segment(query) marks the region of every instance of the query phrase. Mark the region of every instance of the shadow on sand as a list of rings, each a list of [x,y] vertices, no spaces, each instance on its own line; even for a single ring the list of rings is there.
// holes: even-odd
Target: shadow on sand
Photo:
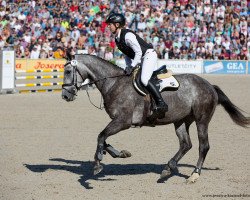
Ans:
[[[61,165],[49,164],[40,164],[36,165],[24,164],[24,166],[33,172],[40,173],[44,172],[49,169],[52,170],[62,170],[70,172],[76,174],[80,175],[79,181],[81,185],[87,189],[94,189],[90,185],[89,180],[108,181],[114,181],[117,179],[106,178],[104,177],[111,175],[115,175],[119,176],[124,175],[135,175],[151,173],[155,173],[160,175],[162,170],[163,170],[165,165],[149,164],[123,164],[125,165],[117,164],[110,164],[106,165],[102,163],[104,170],[100,174],[93,176],[93,169],[94,165],[93,161],[83,161],[67,160],[59,158],[53,158],[48,160],[53,161],[66,163]],[[159,179],[157,182],[160,183],[165,182],[169,178],[173,176],[178,176],[187,179],[189,176],[177,172],[162,180]],[[182,167],[195,168],[195,166],[186,164],[178,164],[178,167]],[[204,170],[221,170],[218,168],[201,168]]]

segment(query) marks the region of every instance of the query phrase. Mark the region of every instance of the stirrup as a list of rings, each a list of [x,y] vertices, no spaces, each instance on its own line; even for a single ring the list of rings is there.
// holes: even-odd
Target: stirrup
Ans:
[[[168,107],[167,104],[163,103],[165,104],[158,106],[160,105],[155,105],[157,106],[153,109],[153,113],[154,111],[157,115],[157,118],[160,119],[164,118],[165,117],[165,113],[168,111]]]
[[[155,125],[155,123],[157,119],[161,119],[165,118],[165,114],[168,110],[168,108],[167,107],[163,108],[165,107],[158,107],[157,106],[152,110],[153,112],[149,117],[148,115],[147,120],[153,128]]]
[[[164,111],[165,112],[169,111],[168,110],[168,105],[163,101],[159,102],[158,104],[156,104],[154,109],[157,111],[162,112]]]
[[[161,119],[165,117],[165,112],[168,112],[162,108],[158,107],[157,109],[157,107],[153,109],[153,113],[152,113],[151,117],[157,119]]]
[[[165,111],[163,110],[159,110],[159,109],[153,112],[157,113],[156,114],[158,119],[163,119],[165,116]]]

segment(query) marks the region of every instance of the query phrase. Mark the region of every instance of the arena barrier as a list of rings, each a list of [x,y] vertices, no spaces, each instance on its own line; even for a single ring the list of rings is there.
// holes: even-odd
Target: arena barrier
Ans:
[[[63,76],[64,75],[56,75],[54,76],[49,75],[45,76],[23,76],[15,77],[16,80],[27,79],[50,79],[61,78],[62,80]]]
[[[47,82],[45,83],[34,83],[20,84],[15,84],[16,87],[32,87],[39,86],[37,87],[42,86],[48,86],[61,85],[64,83],[62,82],[57,82],[55,83]]]
[[[61,92],[61,89],[42,89],[38,90],[22,90],[18,92],[20,93],[35,93],[50,92]]]
[[[27,93],[50,92],[60,92],[63,81],[64,63],[65,65],[66,60],[62,59],[55,60],[41,59],[36,60],[28,59],[30,60],[22,59],[16,59],[15,80],[15,91],[19,92],[20,93]]]
[[[64,65],[67,61],[63,59],[40,59],[36,60],[30,59],[16,59],[15,80],[15,91],[22,93],[49,92],[56,92],[61,91],[61,88],[63,80]],[[230,61],[195,60],[192,61],[188,60],[158,60],[158,65],[166,65],[168,69],[172,70],[175,74],[182,73],[209,74],[250,74],[250,69],[248,65],[248,61],[236,61],[228,60]],[[125,60],[116,60],[117,65],[123,68],[125,67]]]
[[[36,73],[51,72],[64,72],[64,69],[46,69],[44,70],[16,70],[17,73]]]

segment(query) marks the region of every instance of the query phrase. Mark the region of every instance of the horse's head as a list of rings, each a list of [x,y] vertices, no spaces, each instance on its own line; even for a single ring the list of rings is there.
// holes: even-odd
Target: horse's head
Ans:
[[[116,78],[120,77],[125,76],[123,70],[115,65],[99,57],[91,55],[85,54],[83,55],[79,55],[77,56],[79,59],[69,61],[65,64],[64,69],[64,81],[62,87],[62,98],[67,101],[72,101],[74,100],[79,89],[90,82],[96,86],[101,92],[105,91],[112,86],[117,79]]]
[[[64,67],[64,76],[62,88],[62,98],[67,101],[73,101],[77,95],[78,90],[82,87],[82,83],[88,78],[88,73],[84,70],[82,68],[80,69],[78,65],[81,65],[76,61],[78,60],[72,60],[68,62],[67,62]]]

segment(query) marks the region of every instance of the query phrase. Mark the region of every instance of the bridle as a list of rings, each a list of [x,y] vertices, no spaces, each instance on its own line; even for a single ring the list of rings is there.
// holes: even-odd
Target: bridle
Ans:
[[[82,87],[94,84],[100,81],[103,81],[104,79],[104,83],[103,83],[101,88],[103,88],[103,86],[106,80],[110,78],[115,78],[123,76],[128,76],[125,74],[123,74],[111,76],[105,77],[95,80],[89,82],[83,85],[82,86],[82,82],[78,82],[77,79],[77,72],[81,77],[83,81],[86,78],[83,78],[78,68],[77,67],[78,62],[75,60],[70,60],[72,61],[68,61],[65,65],[66,66],[70,63],[73,68],[73,79],[71,83],[65,84],[62,85],[62,89],[66,90],[66,91],[74,96],[77,96],[77,93]],[[95,107],[101,110],[104,108],[101,106],[102,102],[102,99],[99,107],[95,105],[94,104],[91,100],[87,89],[86,88],[87,95],[91,104]],[[64,87],[70,87],[74,86],[75,88],[74,93],[73,93],[68,89]],[[81,83],[80,87],[79,85],[78,87],[78,83]]]
[[[83,85],[78,86],[78,83],[81,83],[77,81],[77,76],[76,71],[81,77],[83,81],[84,79],[79,71],[79,69],[77,67],[77,61],[75,60],[71,60],[71,61],[66,63],[65,66],[69,65],[67,64],[71,64],[71,65],[73,68],[73,79],[71,83],[65,84],[62,85],[62,89],[66,90],[69,93],[75,96],[77,96],[77,92],[81,89],[82,86],[83,88]],[[70,87],[74,86],[76,90],[75,89],[73,94],[70,90],[69,90],[66,88],[64,87],[67,86],[65,87]]]

